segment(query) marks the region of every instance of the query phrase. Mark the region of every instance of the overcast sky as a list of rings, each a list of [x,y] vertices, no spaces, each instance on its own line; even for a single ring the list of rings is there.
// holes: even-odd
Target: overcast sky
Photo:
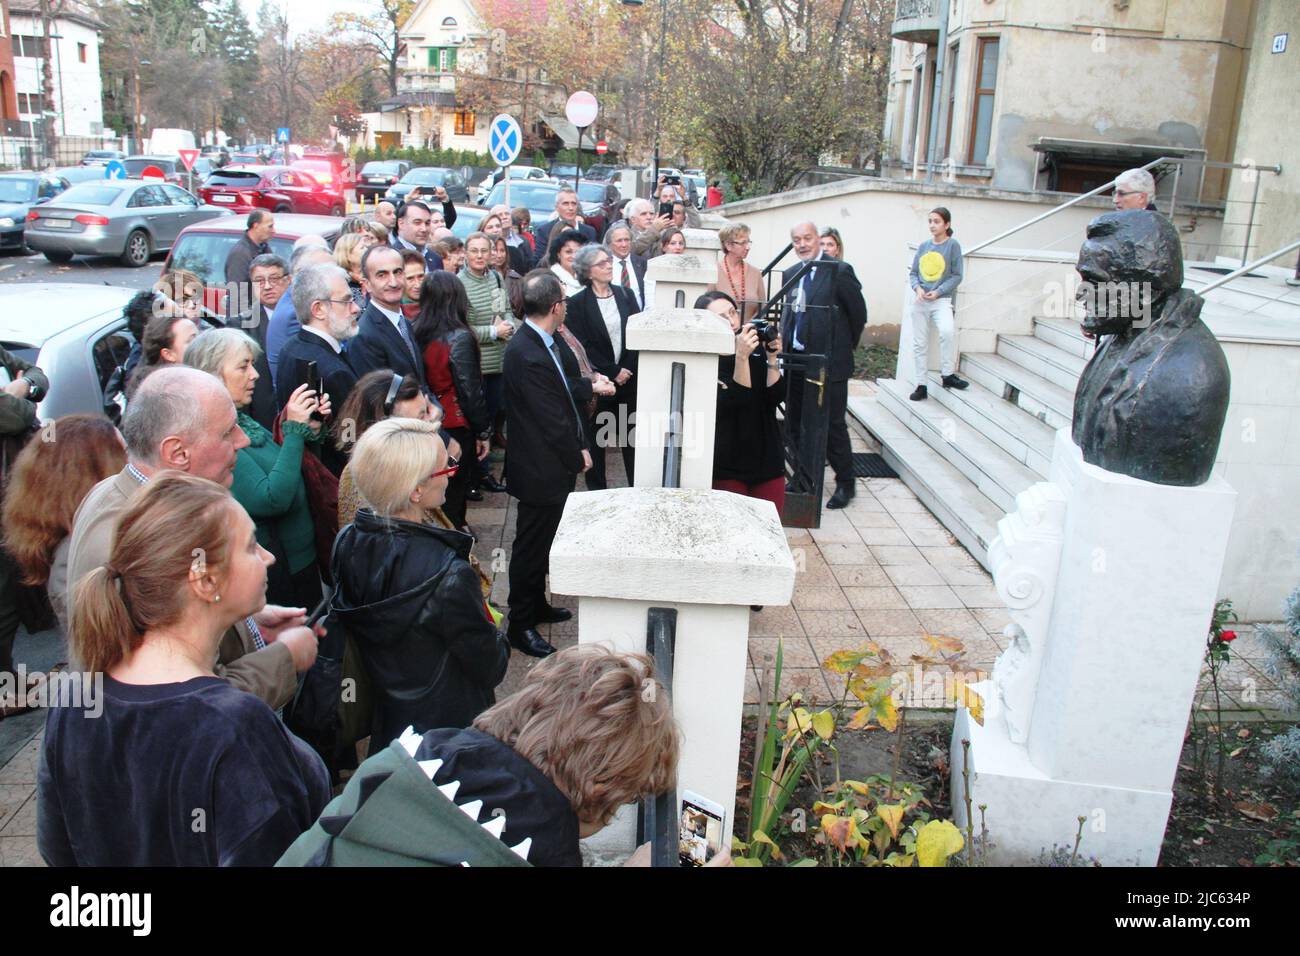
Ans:
[[[296,35],[325,28],[329,18],[333,13],[343,11],[366,13],[377,10],[378,4],[364,0],[277,0],[278,5],[287,12],[291,30]],[[261,4],[261,0],[239,0],[251,23],[256,26],[257,12]]]

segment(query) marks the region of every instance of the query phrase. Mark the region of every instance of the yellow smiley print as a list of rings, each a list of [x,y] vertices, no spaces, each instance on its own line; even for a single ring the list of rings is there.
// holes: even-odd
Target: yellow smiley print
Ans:
[[[943,255],[935,251],[931,251],[924,254],[919,260],[919,273],[922,279],[927,282],[932,282],[942,278],[945,272],[946,262]]]

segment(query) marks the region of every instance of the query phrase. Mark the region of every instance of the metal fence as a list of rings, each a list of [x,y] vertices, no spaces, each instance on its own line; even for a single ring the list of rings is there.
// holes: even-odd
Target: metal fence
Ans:
[[[125,149],[124,141],[96,137],[56,136],[52,149],[44,137],[40,135],[39,123],[34,130],[31,124],[19,121],[5,121],[0,139],[0,170],[40,170],[58,167],[79,165],[86,152],[97,149]]]

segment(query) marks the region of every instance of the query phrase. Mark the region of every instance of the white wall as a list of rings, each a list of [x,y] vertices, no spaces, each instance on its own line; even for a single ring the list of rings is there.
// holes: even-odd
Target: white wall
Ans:
[[[65,20],[54,20],[54,33],[62,38],[52,41],[52,70],[53,84],[51,108],[63,114],[55,120],[58,134],[72,136],[96,136],[102,128],[102,92],[99,63],[99,43],[97,31],[80,24]],[[15,83],[17,92],[37,94],[41,88],[40,78],[41,60],[35,57],[15,57]],[[42,33],[40,21],[29,17],[11,16],[11,33],[38,37]],[[78,58],[78,43],[86,46],[86,63],[81,63]],[[39,118],[23,112],[22,119]]]
[[[902,317],[903,294],[914,249],[908,247],[928,237],[925,220],[930,209],[940,205],[951,210],[954,234],[965,250],[1066,201],[1067,196],[981,189],[939,182],[929,183],[866,177],[732,203],[712,211],[749,226],[753,243],[748,260],[761,269],[789,240],[789,230],[800,221],[811,219],[820,227],[834,226],[844,238],[847,259],[862,283],[870,317],[865,339],[895,346]],[[1112,208],[1109,200],[1089,199],[1013,236],[994,247],[1078,254],[1088,221]],[[1175,220],[1183,231],[1184,255],[1187,260],[1213,258],[1213,245],[1218,242],[1221,220],[1202,209],[1194,220],[1179,210]],[[985,296],[997,291],[986,267],[979,288]],[[1059,269],[1044,268],[1040,274],[1044,281],[1059,273]],[[796,262],[791,252],[784,265]],[[1026,279],[1022,269],[1015,282]]]

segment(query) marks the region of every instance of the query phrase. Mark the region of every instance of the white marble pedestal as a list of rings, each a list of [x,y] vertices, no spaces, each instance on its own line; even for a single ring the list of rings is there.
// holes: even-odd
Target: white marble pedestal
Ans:
[[[1235,491],[1218,476],[1197,487],[1164,486],[1115,474],[1085,463],[1065,428],[1057,433],[1049,487],[1039,484],[1018,496],[1017,511],[1004,518],[991,550],[995,583],[1010,608],[1009,645],[997,662],[992,680],[976,687],[986,704],[982,728],[964,708],[958,711],[951,752],[954,820],[965,827],[961,739],[968,739],[973,806],[987,803],[986,820],[994,848],[990,862],[1032,863],[1054,843],[1072,845],[1080,816],[1086,817],[1081,853],[1111,865],[1156,865],[1172,796],[1171,789],[1200,670],[1235,504]]]

